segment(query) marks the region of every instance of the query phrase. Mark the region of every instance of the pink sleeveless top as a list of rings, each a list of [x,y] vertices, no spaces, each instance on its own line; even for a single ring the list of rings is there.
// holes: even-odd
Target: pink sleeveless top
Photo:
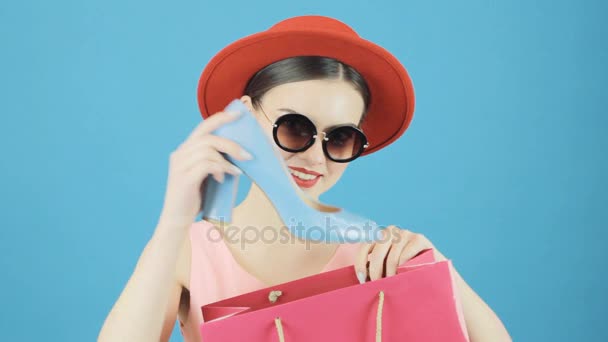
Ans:
[[[212,224],[206,221],[199,221],[192,224],[190,228],[191,254],[190,287],[190,310],[186,324],[180,322],[180,330],[186,342],[201,342],[199,329],[203,319],[201,308],[204,305],[235,296],[261,289],[266,288],[266,285],[242,268],[234,258],[230,250]],[[361,244],[356,242],[355,244],[341,244],[337,249],[335,254],[322,272],[353,265]]]

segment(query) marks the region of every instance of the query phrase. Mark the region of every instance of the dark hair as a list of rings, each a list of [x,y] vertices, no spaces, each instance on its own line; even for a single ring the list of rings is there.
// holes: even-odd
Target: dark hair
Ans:
[[[331,80],[343,80],[351,83],[356,90],[361,94],[364,102],[364,109],[359,125],[363,121],[367,113],[371,96],[368,86],[363,77],[352,67],[333,58],[316,56],[298,56],[281,60],[265,67],[256,73],[249,81],[245,89],[244,93],[252,98],[252,105],[257,108],[263,97],[269,90],[277,86],[288,83],[301,81],[330,79]]]

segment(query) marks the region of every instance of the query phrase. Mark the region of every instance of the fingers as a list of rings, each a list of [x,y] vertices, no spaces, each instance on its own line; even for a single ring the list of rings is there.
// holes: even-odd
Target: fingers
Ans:
[[[204,159],[193,163],[192,167],[185,171],[189,174],[207,170],[204,165],[209,165],[210,174],[213,173],[215,177],[218,182],[222,182],[224,178],[223,175],[225,173],[230,174],[234,176],[238,176],[242,174],[242,172],[239,168],[234,165],[223,159],[219,161],[215,160]],[[221,172],[222,176],[219,175]]]
[[[241,171],[230,163],[227,158],[233,161],[247,159],[247,155],[237,143],[212,135],[221,125],[228,123],[240,117],[243,113],[235,114],[221,112],[213,115],[197,125],[186,139],[170,154],[169,163],[169,172],[167,180],[167,186],[163,208],[163,217],[186,218],[189,222],[200,212],[203,194],[201,192],[205,186],[205,180],[212,176],[217,182],[224,182],[224,177],[228,174],[239,175]]]
[[[380,242],[376,242],[370,255],[369,258],[368,274],[371,281],[379,279],[383,276],[384,272],[384,266],[385,258],[390,250],[392,246],[392,234],[393,230],[392,226],[390,226],[383,230],[382,231],[383,237]]]
[[[369,254],[373,248],[374,244],[372,243],[364,243],[361,248],[357,254],[355,262],[355,269],[357,277],[360,283],[364,283],[368,275],[367,265],[368,259]]]
[[[239,112],[232,112],[222,111],[209,116],[205,119],[193,130],[188,138],[189,139],[193,138],[197,136],[205,135],[211,133],[224,124],[235,120],[243,113]]]
[[[411,236],[407,244],[403,250],[399,259],[399,265],[411,259],[417,255],[422,251],[426,249],[433,248],[432,244],[430,242],[426,237],[421,234],[417,234],[411,233]]]
[[[196,139],[186,144],[182,148],[183,154],[188,155],[197,153],[205,147],[209,146],[214,148],[217,151],[222,152],[237,160],[248,160],[252,159],[252,155],[236,142],[232,140],[218,136],[212,135],[210,134]]]
[[[223,154],[237,160],[249,160],[254,157],[237,143],[229,139],[205,133],[211,131],[223,124],[233,120],[234,116],[233,114],[221,112],[205,120],[209,124],[206,126],[201,124],[183,144],[172,154],[172,158],[179,169],[188,174],[196,172],[204,177],[207,174],[212,175],[219,182],[223,182],[225,173],[236,175],[243,174],[238,168],[227,161]],[[200,177],[195,175],[195,181]],[[215,120],[216,115],[221,118]]]
[[[394,243],[386,259],[386,276],[394,276],[397,272],[397,268],[401,265],[400,258],[404,249],[408,244],[412,235],[412,233],[406,230],[397,228],[394,232],[397,237],[394,241]]]
[[[209,146],[203,146],[200,150],[189,156],[189,160],[183,163],[185,172],[189,173],[194,170],[196,172],[201,171],[201,167],[198,165],[214,165],[213,170],[215,172],[228,173],[234,175],[239,175],[243,172],[237,167],[225,159],[220,153]]]
[[[414,233],[407,230],[394,226],[389,226],[382,231],[383,237],[381,241],[368,244],[364,244],[357,254],[355,262],[355,270],[361,284],[368,276],[371,281],[382,278],[395,275],[399,266],[414,257],[425,249],[434,248],[428,239],[421,234]]]
[[[200,179],[205,175],[211,175],[217,182],[222,183],[225,177],[224,175],[227,171],[225,166],[217,162],[209,161],[208,160],[197,164],[193,167],[186,173],[190,176],[194,177],[195,180],[198,175]],[[202,179],[199,180],[202,181]]]

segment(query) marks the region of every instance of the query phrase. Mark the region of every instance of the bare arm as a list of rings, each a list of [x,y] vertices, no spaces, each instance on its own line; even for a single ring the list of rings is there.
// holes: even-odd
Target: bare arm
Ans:
[[[458,273],[454,268],[455,276],[455,282],[460,294],[467,328],[471,342],[490,341],[500,341],[509,342],[513,340],[497,315],[493,311],[471,288]]]
[[[189,265],[186,272],[182,260],[189,259],[190,252],[189,237],[189,229],[200,211],[202,201],[200,191],[204,179],[211,174],[220,183],[224,178],[225,173],[236,175],[241,172],[226,160],[219,151],[226,153],[237,159],[249,159],[239,145],[232,141],[212,135],[213,131],[222,125],[232,121],[243,113],[220,112],[200,123],[177,149],[171,153],[168,179],[164,205],[156,230],[141,255],[134,271],[117,301],[106,319],[98,337],[98,341],[127,341],[131,342],[167,340],[171,333],[178,310],[182,287],[187,285],[184,274],[189,274]]]
[[[188,249],[183,247],[184,241],[189,237],[183,233],[189,231],[181,227],[173,227],[171,223],[165,222],[160,222],[153,236],[144,249],[133,273],[120,296],[106,319],[98,337],[98,341],[161,341],[161,333],[164,340],[168,339],[176,318],[182,286],[176,271],[178,261],[182,251]]]

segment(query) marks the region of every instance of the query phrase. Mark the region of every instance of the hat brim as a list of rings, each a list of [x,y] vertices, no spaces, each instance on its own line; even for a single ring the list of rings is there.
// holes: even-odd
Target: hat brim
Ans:
[[[389,52],[383,48],[364,39],[336,32],[283,30],[278,32],[262,32],[240,39],[221,50],[208,64],[202,74],[198,86],[198,104],[203,118],[222,110],[231,100],[242,96],[246,85],[250,78],[261,69],[277,61],[295,56],[322,56],[336,59],[351,66],[361,74],[367,83],[371,94],[371,99],[366,118],[361,126],[370,143],[363,155],[377,151],[393,142],[402,135],[411,122],[414,111],[414,92],[411,80],[407,72],[400,62]]]

